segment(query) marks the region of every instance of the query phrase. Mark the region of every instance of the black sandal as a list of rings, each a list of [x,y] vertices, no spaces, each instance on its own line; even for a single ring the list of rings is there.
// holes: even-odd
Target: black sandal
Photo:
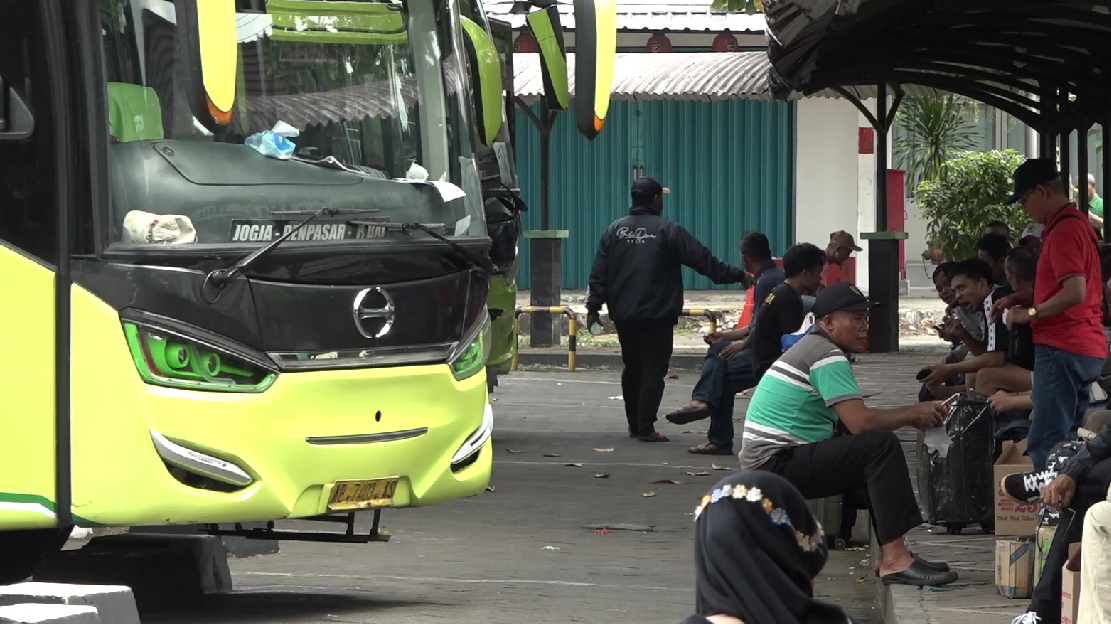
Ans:
[[[883,585],[904,585],[921,587],[926,586],[938,587],[947,585],[958,580],[958,575],[952,571],[939,571],[925,565],[916,559],[909,568],[900,572],[884,575],[879,578]]]
[[[704,408],[696,408],[688,409],[682,408],[665,415],[665,419],[674,424],[679,425],[683,425],[710,417],[710,410],[708,406]]]

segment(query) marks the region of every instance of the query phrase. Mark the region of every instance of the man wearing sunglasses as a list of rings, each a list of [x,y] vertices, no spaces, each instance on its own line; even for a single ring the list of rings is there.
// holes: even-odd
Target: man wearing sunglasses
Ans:
[[[1029,323],[1033,332],[1035,351],[1033,382],[1034,409],[1028,440],[1028,452],[1036,471],[1045,470],[1048,453],[1059,442],[1075,438],[1090,401],[1089,385],[1098,378],[1108,353],[1108,344],[1102,328],[1102,283],[1097,240],[1087,219],[1069,198],[1068,189],[1054,162],[1048,159],[1029,159],[1014,172],[1015,190],[1008,203],[1021,202],[1022,208],[1035,222],[1043,224],[1042,249],[1036,272],[1033,299],[1011,308],[1008,325]]]

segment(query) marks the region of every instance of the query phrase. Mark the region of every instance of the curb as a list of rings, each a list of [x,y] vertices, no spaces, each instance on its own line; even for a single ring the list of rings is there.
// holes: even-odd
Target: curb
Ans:
[[[557,353],[532,353],[522,350],[518,357],[520,369],[567,369],[567,352]],[[576,359],[576,369],[620,369],[623,365],[621,355],[617,353],[603,352],[594,353],[578,351]],[[704,355],[686,354],[673,354],[670,363],[670,370],[701,370]]]
[[[567,369],[567,351],[553,352],[549,351],[531,352],[527,347],[519,350],[518,361],[519,368],[548,369]],[[579,350],[576,353],[576,369],[619,369],[623,366],[620,352],[604,350],[593,351]],[[705,356],[703,351],[686,351],[673,353],[670,362],[670,370],[701,370]],[[940,356],[948,353],[948,349],[931,345],[911,345],[900,349],[899,354],[936,354]]]
[[[74,624],[99,622],[103,624],[141,624],[132,590],[124,586],[67,584],[31,582],[0,587],[0,611],[7,611],[0,615],[0,622],[66,622]]]
[[[885,624],[929,624],[930,620],[929,615],[922,604],[922,590],[917,587],[885,585],[879,584],[879,598]]]
[[[19,604],[0,607],[0,624],[103,624],[95,608],[88,606],[76,606],[61,604],[45,604],[23,603]]]

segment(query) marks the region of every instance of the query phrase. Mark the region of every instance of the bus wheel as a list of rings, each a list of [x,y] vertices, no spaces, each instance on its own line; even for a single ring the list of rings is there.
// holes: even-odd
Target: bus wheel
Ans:
[[[37,567],[46,556],[62,549],[72,530],[71,528],[60,528],[25,530],[0,531],[0,585],[20,582],[29,578]]]

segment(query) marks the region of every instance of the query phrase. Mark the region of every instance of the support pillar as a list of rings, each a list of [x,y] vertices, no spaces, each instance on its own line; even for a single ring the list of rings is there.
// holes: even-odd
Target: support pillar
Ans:
[[[1072,167],[1071,156],[1071,137],[1072,129],[1069,127],[1062,127],[1058,137],[1059,141],[1060,159],[1060,170],[1066,186],[1066,192],[1068,191],[1071,178]],[[1060,91],[1059,110],[1064,114],[1070,103],[1067,91]],[[1078,187],[1081,186],[1078,178]]]
[[[842,87],[832,88],[857,107],[876,131],[876,197],[875,222],[877,231],[873,233],[862,233],[861,238],[869,241],[868,254],[868,276],[869,298],[876,305],[871,314],[869,341],[869,350],[876,353],[897,352],[899,348],[898,308],[900,289],[900,249],[908,235],[904,232],[888,232],[888,134],[904,96],[902,89],[896,86],[894,99],[889,108],[887,98],[889,85],[880,82],[877,86],[877,107],[874,115],[859,98]]]
[[[1084,125],[1078,129],[1078,155],[1077,170],[1078,192],[1079,196],[1077,200],[1080,210],[1087,215],[1090,210],[1090,200],[1088,192],[1088,183],[1087,178],[1089,174],[1088,141],[1088,134],[1090,126]]]
[[[873,353],[884,353],[897,352],[899,348],[899,329],[898,314],[899,288],[899,273],[898,269],[900,246],[908,237],[907,232],[873,232],[860,235],[868,243],[869,267],[869,299],[875,304],[870,314],[869,351]]]
[[[1103,120],[1101,124],[1103,149],[1102,154],[1102,188],[1099,189],[1102,195],[1106,195],[1108,189],[1111,184],[1111,154],[1107,151],[1111,149],[1111,115]],[[1111,229],[1106,223],[1103,229],[1104,241],[1111,244]],[[1105,218],[1109,212],[1105,206]]]
[[[524,237],[530,240],[530,306],[561,306],[562,262],[562,252],[563,240],[569,237],[569,230],[532,230],[524,232]],[[562,316],[547,314],[529,314],[530,347],[550,347],[560,345],[560,337],[562,333]]]
[[[1060,160],[1060,169],[1062,177],[1065,182],[1067,190],[1070,183],[1072,170],[1071,155],[1071,129],[1064,129],[1058,136],[1059,140]],[[1081,186],[1078,178],[1078,187]]]

